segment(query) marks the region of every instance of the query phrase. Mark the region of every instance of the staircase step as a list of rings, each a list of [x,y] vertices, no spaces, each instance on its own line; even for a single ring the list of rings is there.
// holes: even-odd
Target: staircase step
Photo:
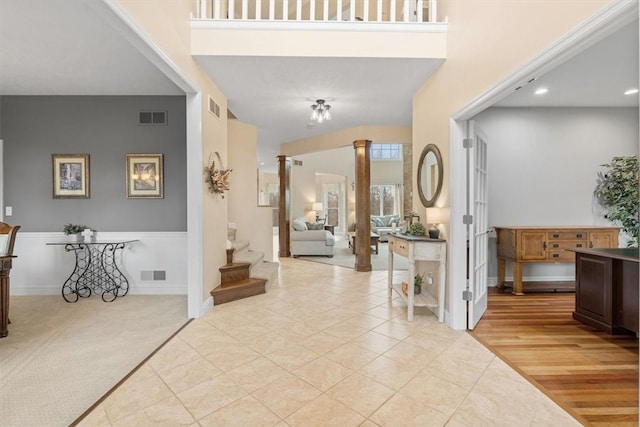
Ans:
[[[250,243],[249,241],[240,240],[236,240],[231,242],[232,243],[231,248],[234,249],[235,253],[236,254],[245,250],[248,250]]]
[[[249,263],[234,263],[230,264],[227,264],[219,268],[221,275],[221,282],[223,285],[227,283],[250,278],[249,277],[249,271],[251,264]]]
[[[266,292],[265,286],[266,280],[262,279],[248,278],[249,279],[240,280],[220,285],[211,291],[210,292],[214,301],[214,305],[219,305],[225,303],[252,296],[262,294]]]
[[[250,263],[252,268],[256,265],[262,262],[264,258],[264,253],[257,251],[243,251],[241,252],[234,252],[233,259],[234,263]]]
[[[252,278],[263,279],[267,281],[265,285],[265,290],[268,291],[273,285],[278,283],[278,278],[279,268],[280,264],[276,262],[268,262],[264,261],[253,266],[250,271],[250,277]]]

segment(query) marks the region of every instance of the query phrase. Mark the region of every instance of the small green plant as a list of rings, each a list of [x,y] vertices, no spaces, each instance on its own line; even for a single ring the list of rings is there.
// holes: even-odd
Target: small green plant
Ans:
[[[424,278],[422,274],[416,274],[414,277],[414,285],[417,286],[421,286],[424,280]]]
[[[416,274],[414,277],[414,294],[420,294],[422,290],[421,287],[424,281],[424,275],[422,274]]]
[[[72,223],[64,225],[64,226],[63,230],[64,234],[68,235],[80,233],[86,228],[87,228],[85,225],[71,224]]]
[[[423,224],[419,222],[413,222],[409,227],[409,234],[417,236],[423,236],[426,234],[426,230]]]
[[[613,157],[611,163],[602,165],[607,168],[607,172],[598,172],[596,186],[593,194],[597,202],[606,209],[605,219],[619,223],[632,240],[628,244],[628,246],[638,246],[639,198],[639,165],[637,156]]]

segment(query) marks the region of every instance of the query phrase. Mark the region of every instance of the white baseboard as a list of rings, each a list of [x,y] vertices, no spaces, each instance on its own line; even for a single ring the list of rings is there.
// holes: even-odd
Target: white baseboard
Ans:
[[[573,275],[571,276],[523,276],[523,282],[544,282],[567,281],[575,281],[575,276]],[[488,279],[488,286],[497,286],[497,276],[489,276]],[[506,276],[504,281],[513,281],[513,277]]]
[[[213,297],[209,296],[203,303],[201,307],[201,310],[200,317],[213,309]]]
[[[187,288],[184,286],[175,286],[173,287],[134,289],[130,289],[127,295],[187,295]],[[59,295],[62,299],[62,284],[57,287],[39,287],[19,288],[11,290],[11,295],[20,296],[30,296],[53,295]]]

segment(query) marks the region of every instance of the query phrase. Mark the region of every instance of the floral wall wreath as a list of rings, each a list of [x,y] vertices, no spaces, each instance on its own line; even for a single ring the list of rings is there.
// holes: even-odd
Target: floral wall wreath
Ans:
[[[233,169],[225,169],[220,156],[218,152],[214,152],[220,164],[220,169],[215,168],[215,161],[211,159],[211,154],[209,157],[208,165],[204,167],[205,178],[205,182],[209,184],[209,191],[212,193],[217,193],[222,194],[222,198],[224,198],[224,192],[229,189],[229,176]]]

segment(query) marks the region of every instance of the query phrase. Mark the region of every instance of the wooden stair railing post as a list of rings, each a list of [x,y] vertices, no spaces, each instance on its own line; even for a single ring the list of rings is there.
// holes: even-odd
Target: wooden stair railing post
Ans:
[[[367,272],[372,270],[371,259],[370,234],[371,233],[370,218],[370,152],[371,140],[355,140],[353,144],[355,151],[355,181],[356,235],[355,249],[356,255],[355,270],[361,272]]]
[[[278,223],[279,229],[279,246],[278,257],[291,257],[290,246],[290,228],[289,230],[290,221],[289,217],[290,211],[290,188],[291,160],[289,156],[277,155],[278,163],[279,189]]]

